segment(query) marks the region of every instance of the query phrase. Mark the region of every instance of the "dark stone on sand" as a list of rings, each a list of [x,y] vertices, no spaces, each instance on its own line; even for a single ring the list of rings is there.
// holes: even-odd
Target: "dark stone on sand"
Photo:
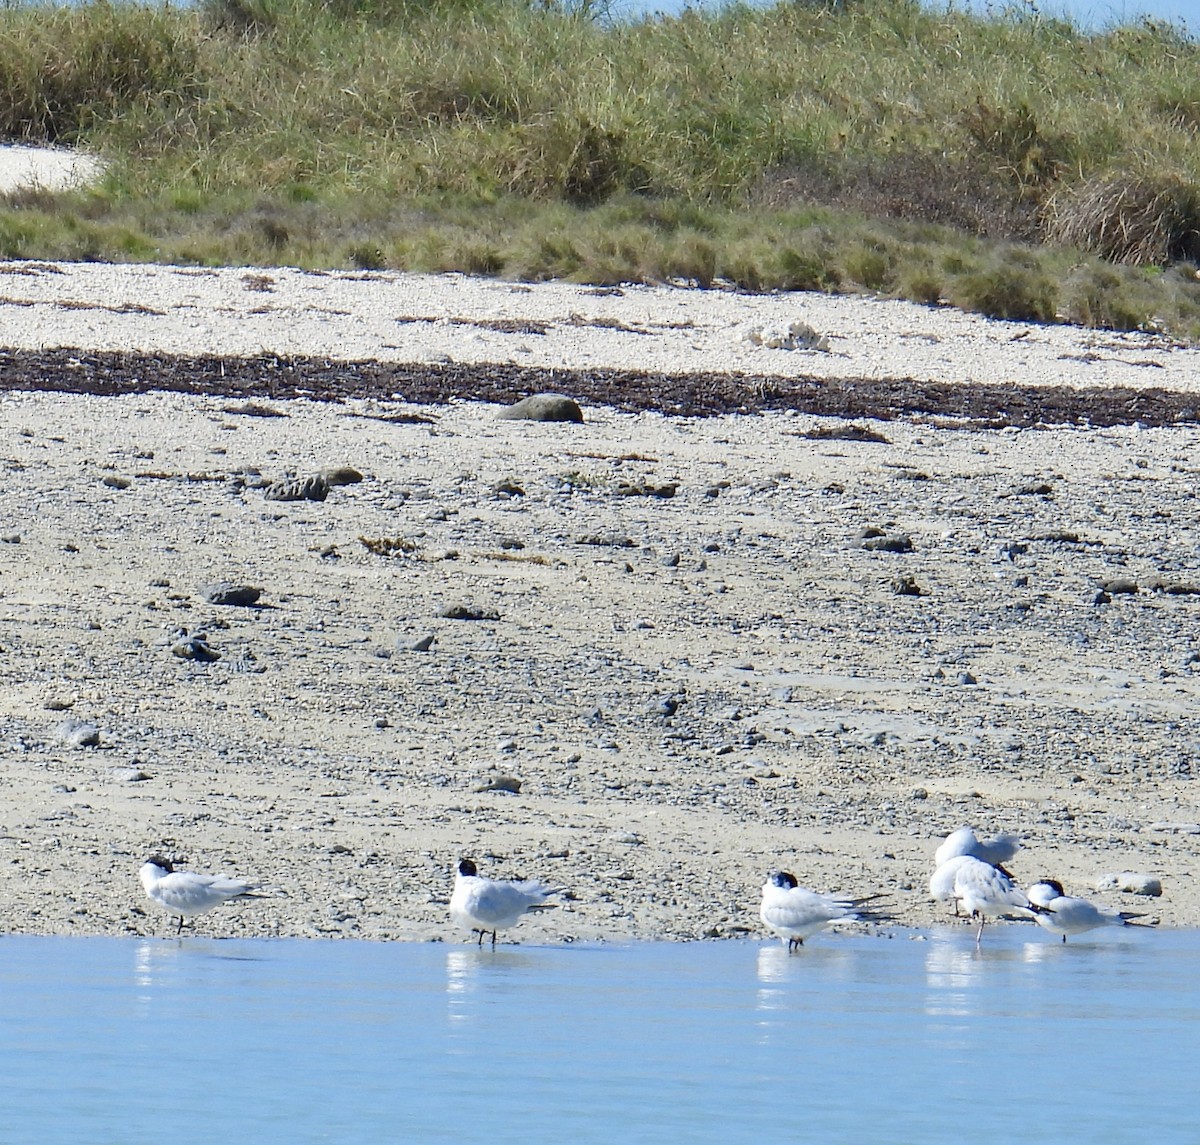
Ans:
[[[675,496],[677,489],[677,484],[673,483],[656,484],[651,482],[619,482],[614,491],[617,496],[645,496],[663,499],[669,499]]]
[[[1139,591],[1136,582],[1130,578],[1124,577],[1115,577],[1101,583],[1101,589],[1111,595],[1135,594]]]
[[[475,793],[487,792],[491,791],[517,794],[521,791],[522,780],[510,775],[499,775],[474,788]]]
[[[363,474],[350,466],[337,466],[322,469],[318,475],[326,481],[329,486],[340,486],[358,483],[363,480]]]
[[[204,663],[211,663],[220,659],[220,654],[209,646],[204,635],[199,633],[190,635],[184,633],[171,647],[171,653],[178,658]]]
[[[259,588],[222,581],[201,586],[197,594],[208,603],[214,605],[245,607],[253,606],[259,599],[263,590]]]
[[[461,603],[459,604],[449,605],[441,609],[438,614],[442,618],[458,620],[484,620],[495,621],[501,619],[497,611],[469,604]]]
[[[923,591],[912,576],[909,575],[896,578],[892,580],[891,585],[892,592],[897,595],[918,596],[922,595]]]
[[[265,500],[284,501],[297,501],[302,500],[323,501],[327,498],[330,488],[330,482],[320,474],[303,477],[286,478],[270,483],[263,492]]]
[[[860,547],[869,551],[879,551],[897,553],[905,553],[913,551],[913,544],[911,539],[906,533],[877,536],[870,536],[860,541]]]
[[[498,418],[508,420],[527,420],[543,422],[561,422],[582,423],[584,419],[577,401],[563,395],[548,393],[538,393],[525,398],[507,407],[498,414]]]

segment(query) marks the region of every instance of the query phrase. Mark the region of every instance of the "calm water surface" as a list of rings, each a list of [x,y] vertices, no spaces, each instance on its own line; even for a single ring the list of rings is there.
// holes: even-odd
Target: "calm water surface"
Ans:
[[[1029,927],[991,928],[978,952],[967,928],[918,933],[899,929],[889,938],[824,935],[790,958],[779,944],[743,942],[480,949],[468,945],[0,937],[0,1139],[7,1143],[251,1143],[439,1141],[486,1142],[1129,1142],[1200,1141],[1196,1081],[1200,1055],[1200,932],[1113,931],[1063,946]]]

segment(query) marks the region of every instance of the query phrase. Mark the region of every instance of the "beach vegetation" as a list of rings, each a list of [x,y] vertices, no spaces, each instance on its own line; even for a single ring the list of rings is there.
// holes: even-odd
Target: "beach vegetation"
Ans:
[[[615,20],[603,0],[203,0],[189,7],[90,0],[66,7],[7,2],[0,10],[0,141],[71,146],[97,154],[107,166],[98,184],[59,194],[30,189],[0,196],[0,257],[127,260],[474,273],[532,280],[673,282],[748,290],[863,291],[1027,321],[1066,320],[1200,337],[1200,45],[1181,27],[1149,19],[1087,32],[1028,3],[977,14],[905,0],[805,0]]]

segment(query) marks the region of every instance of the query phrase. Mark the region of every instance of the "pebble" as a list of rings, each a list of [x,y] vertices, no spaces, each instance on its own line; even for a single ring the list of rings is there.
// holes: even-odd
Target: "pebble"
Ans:
[[[438,611],[438,616],[447,619],[476,621],[480,620],[495,621],[501,619],[498,611],[464,603],[459,603],[445,606]]]
[[[100,731],[96,724],[80,719],[70,718],[61,722],[56,729],[57,736],[66,743],[74,747],[94,747],[100,744]]]
[[[540,422],[559,422],[582,423],[584,419],[580,406],[575,400],[563,395],[547,393],[540,393],[524,398],[500,411],[497,418],[507,420],[528,420]]]
[[[898,553],[907,553],[913,551],[913,543],[909,534],[899,533],[895,534],[875,535],[867,536],[860,541],[860,547],[865,550]]]
[[[510,775],[499,775],[473,788],[474,793],[491,792],[503,792],[515,794],[519,794],[522,784],[522,780]]]
[[[323,476],[318,474],[305,477],[293,477],[274,481],[265,488],[263,496],[266,500],[277,501],[297,501],[301,500],[324,501],[328,496],[330,489],[330,482]]]
[[[1115,889],[1124,892],[1150,897],[1159,897],[1163,894],[1161,881],[1156,877],[1140,873],[1125,871],[1107,874],[1100,877],[1096,884],[1096,889],[1102,891]]]
[[[220,581],[201,586],[198,590],[198,595],[209,604],[224,606],[248,607],[256,604],[263,592],[260,588],[237,584],[227,581]]]
[[[349,466],[336,466],[322,469],[318,475],[331,487],[348,485],[362,482],[364,478],[361,472]]]
[[[206,635],[202,633],[188,634],[186,630],[181,630],[180,637],[171,646],[171,654],[178,658],[201,662],[214,662],[220,659],[220,654],[208,645]]]

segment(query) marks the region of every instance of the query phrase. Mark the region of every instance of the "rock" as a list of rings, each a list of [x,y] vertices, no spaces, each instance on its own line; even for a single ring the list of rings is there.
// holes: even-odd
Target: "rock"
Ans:
[[[190,635],[183,629],[179,638],[171,647],[171,653],[178,658],[192,660],[198,662],[214,662],[220,659],[220,654],[208,645],[205,634],[199,633]]]
[[[499,775],[472,789],[477,793],[492,791],[504,792],[517,794],[521,791],[522,780],[510,775]]]
[[[1101,590],[1111,595],[1128,594],[1136,594],[1139,590],[1135,581],[1127,577],[1117,577],[1106,580],[1101,583]]]
[[[261,597],[262,589],[226,581],[220,581],[201,586],[198,590],[198,595],[209,604],[224,606],[247,607],[254,605]]]
[[[913,551],[913,544],[911,538],[907,533],[876,535],[868,536],[860,541],[860,547],[865,550],[899,553],[905,553]]]
[[[495,621],[500,619],[499,612],[464,603],[460,603],[443,607],[438,614],[442,618],[458,620],[482,620]]]
[[[363,479],[363,475],[354,468],[348,466],[324,467],[317,476],[324,479],[330,487],[360,483]]]
[[[799,349],[828,352],[831,348],[828,339],[821,335],[809,324],[799,319],[788,323],[752,325],[743,330],[741,339],[752,345],[770,349],[795,350]]]
[[[129,479],[121,476],[111,475],[107,475],[102,480],[102,484],[110,488],[120,490],[126,490],[130,488],[132,483]]]
[[[435,634],[428,634],[413,642],[404,645],[397,641],[398,646],[404,650],[423,652],[430,650],[436,640]]]
[[[1158,878],[1140,873],[1124,871],[1103,875],[1098,880],[1096,886],[1099,891],[1116,889],[1123,892],[1152,897],[1162,896],[1162,884]]]
[[[678,487],[676,483],[628,482],[623,481],[617,484],[614,490],[616,496],[647,496],[662,499],[669,499],[675,497]]]
[[[96,724],[83,720],[70,718],[61,722],[56,729],[56,735],[71,747],[91,747],[98,746],[100,742],[100,732]]]
[[[330,488],[330,483],[325,477],[318,474],[305,477],[294,477],[278,480],[268,485],[264,491],[264,499],[276,501],[295,501],[302,500],[323,501],[327,498]]]
[[[924,592],[911,575],[908,575],[896,578],[891,581],[891,589],[893,593],[898,595],[919,596]]]
[[[571,398],[556,394],[542,393],[529,396],[500,411],[497,418],[507,420],[528,420],[542,422],[563,422],[582,423],[584,419],[579,405]]]

